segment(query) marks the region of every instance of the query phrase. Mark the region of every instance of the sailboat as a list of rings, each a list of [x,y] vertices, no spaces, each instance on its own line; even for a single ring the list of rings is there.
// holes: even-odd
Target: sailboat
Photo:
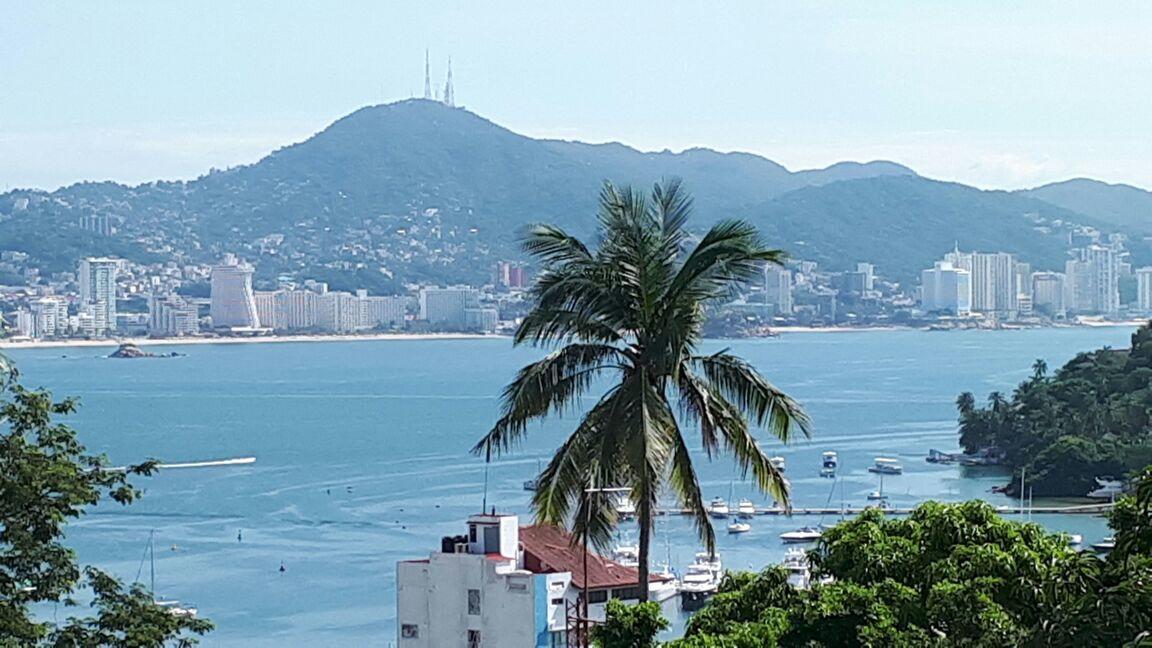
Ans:
[[[523,482],[523,489],[527,491],[535,491],[539,486],[539,476],[541,472],[541,463],[538,459],[537,464],[537,468],[536,475],[530,479]]]
[[[155,605],[165,608],[168,612],[174,616],[188,618],[195,618],[199,612],[196,607],[181,607],[178,600],[164,600],[156,598],[155,571],[154,538],[155,531],[151,530],[149,537],[148,552],[150,571],[150,590],[153,595]]]
[[[876,501],[883,501],[887,499],[887,497],[883,492],[883,481],[884,473],[880,473],[879,490],[870,492],[866,499]]]

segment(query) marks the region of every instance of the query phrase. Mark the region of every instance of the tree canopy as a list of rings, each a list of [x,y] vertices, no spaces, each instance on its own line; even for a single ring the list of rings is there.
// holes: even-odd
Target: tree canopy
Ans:
[[[1132,336],[1129,350],[1103,349],[1078,354],[1051,376],[1042,360],[1033,365],[1033,375],[1018,386],[1009,399],[997,391],[989,395],[987,407],[979,407],[972,393],[961,394],[957,400],[960,442],[967,453],[993,448],[1016,473],[1025,475],[1026,486],[1037,496],[1082,496],[1096,487],[1095,477],[1118,477],[1152,463],[1152,323],[1140,327]],[[1008,485],[1011,493],[1018,493],[1018,478]]]

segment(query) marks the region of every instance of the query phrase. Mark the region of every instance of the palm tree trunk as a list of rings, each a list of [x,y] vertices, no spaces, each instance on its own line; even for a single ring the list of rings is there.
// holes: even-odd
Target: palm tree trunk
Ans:
[[[645,496],[638,501],[637,519],[640,527],[639,540],[638,570],[639,574],[638,582],[639,602],[647,602],[649,598],[649,566],[652,519],[652,506],[649,498]]]

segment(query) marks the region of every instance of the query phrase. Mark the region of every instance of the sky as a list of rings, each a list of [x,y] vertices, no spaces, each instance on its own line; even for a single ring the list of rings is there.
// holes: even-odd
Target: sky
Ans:
[[[85,179],[127,182],[195,178],[211,169],[251,163],[282,146],[305,139],[358,107],[423,95],[424,51],[430,51],[434,84],[441,85],[451,56],[457,103],[505,127],[529,136],[623,143],[645,150],[703,147],[758,153],[793,169],[821,167],[843,160],[887,159],[906,164],[926,176],[989,188],[1022,188],[1079,176],[1152,187],[1152,2],[888,2],[598,2],[450,2],[140,1],[35,2],[0,0],[0,190],[23,187],[53,188]]]

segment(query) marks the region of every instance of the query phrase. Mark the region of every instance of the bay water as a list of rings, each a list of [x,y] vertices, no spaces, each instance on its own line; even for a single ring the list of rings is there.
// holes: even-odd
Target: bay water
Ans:
[[[90,450],[106,454],[117,466],[153,457],[169,463],[254,456],[251,465],[169,469],[136,481],[146,495],[128,508],[106,501],[69,527],[69,541],[85,564],[94,564],[126,580],[149,580],[145,555],[154,532],[157,595],[195,606],[218,627],[203,643],[210,646],[388,646],[395,643],[395,562],[438,551],[441,536],[462,533],[467,516],[480,511],[485,485],[484,462],[468,451],[497,418],[500,391],[519,367],[545,353],[495,338],[157,346],[150,351],[185,353],[185,357],[127,360],[106,358],[112,348],[43,348],[4,350],[18,363],[25,385],[80,398],[80,411],[68,418]],[[988,489],[1007,480],[1002,471],[926,464],[928,449],[957,450],[954,400],[960,391],[1010,393],[1039,357],[1055,370],[1076,352],[1104,346],[1126,347],[1132,328],[1111,327],[997,331],[873,331],[789,334],[773,339],[710,341],[705,351],[730,348],[803,403],[814,421],[813,437],[784,446],[760,433],[766,451],[785,457],[796,506],[862,505],[879,483],[867,469],[877,455],[899,457],[905,474],[886,478],[883,490],[899,508],[929,499],[950,501],[983,498],[1000,505],[1014,502]],[[528,494],[521,487],[576,423],[573,415],[535,425],[520,448],[494,462],[488,473],[488,504],[529,519]],[[718,522],[719,551],[726,568],[757,569],[784,557],[779,533],[829,519],[756,517],[748,534],[729,537]],[[742,480],[728,456],[710,462],[697,451],[698,471],[706,497],[749,497],[762,506],[770,503]],[[659,522],[653,555],[683,570],[699,548],[688,519],[668,515]],[[1082,533],[1087,544],[1109,535],[1104,519],[1083,515],[1034,515],[1033,520],[1056,530]],[[827,449],[840,453],[839,481],[819,477],[820,454]],[[46,609],[60,619],[78,610]]]

